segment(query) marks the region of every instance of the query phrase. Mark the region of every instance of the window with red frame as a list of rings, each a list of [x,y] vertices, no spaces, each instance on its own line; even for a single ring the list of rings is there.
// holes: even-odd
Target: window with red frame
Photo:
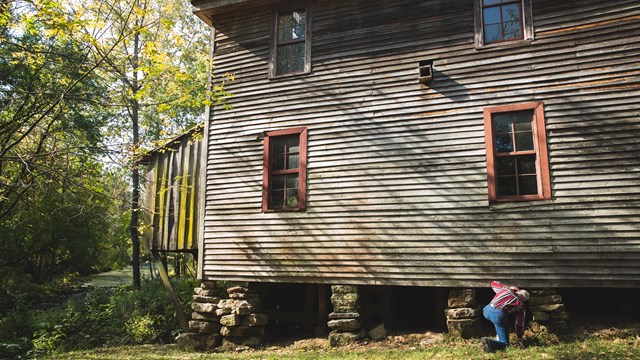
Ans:
[[[306,162],[307,128],[296,128],[270,132],[266,132],[264,142],[263,199],[262,204],[263,212],[276,211],[303,211],[306,207]]]
[[[482,0],[482,20],[484,44],[488,44],[516,40],[524,39],[524,33],[523,0]]]
[[[490,201],[521,201],[547,199],[551,197],[545,125],[543,103],[529,103],[485,108],[484,113],[485,136],[487,155],[487,170]]]

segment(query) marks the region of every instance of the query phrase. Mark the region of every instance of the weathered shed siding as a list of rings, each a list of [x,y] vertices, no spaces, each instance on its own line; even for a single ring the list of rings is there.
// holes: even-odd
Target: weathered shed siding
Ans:
[[[265,281],[442,286],[485,286],[489,279],[515,280],[524,286],[607,286],[640,287],[640,1],[533,1],[535,40],[530,44],[474,49],[473,1],[362,0],[358,1],[312,0],[312,74],[268,81],[269,38],[272,13],[268,6],[216,17],[216,74],[234,73],[236,81],[227,85],[234,110],[215,110],[209,128],[204,241],[204,278]],[[553,200],[492,205],[488,204],[483,119],[483,107],[534,101],[544,101]],[[307,212],[301,213],[261,213],[263,132],[298,126],[309,127]],[[419,84],[417,67],[420,60],[434,60],[435,77],[429,88]]]
[[[202,144],[199,138],[203,127],[197,126],[190,131],[159,148],[147,154],[141,162],[147,165],[147,171],[144,196],[145,200],[145,207],[142,231],[145,247],[151,250],[168,251],[192,251],[198,248],[198,222],[200,174],[201,168],[200,161]]]

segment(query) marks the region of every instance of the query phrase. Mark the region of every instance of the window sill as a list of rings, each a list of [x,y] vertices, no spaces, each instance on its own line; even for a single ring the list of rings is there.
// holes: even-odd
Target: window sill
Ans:
[[[537,199],[527,199],[511,200],[507,200],[489,201],[489,210],[494,211],[507,210],[511,210],[519,208],[550,208],[553,204],[553,199],[549,198],[541,198]]]
[[[529,46],[535,39],[525,39],[523,40],[519,40],[503,42],[495,43],[490,44],[486,45],[475,46],[475,49],[479,51],[488,50],[499,48],[499,49],[506,48],[513,48]]]
[[[291,73],[286,74],[269,76],[267,80],[272,80],[276,81],[277,80],[294,78],[299,77],[303,77],[303,76],[311,74],[311,71],[305,71],[301,72]]]
[[[305,212],[306,210],[306,208],[299,208],[297,209],[273,209],[263,210],[262,212],[266,214],[269,213],[282,213],[301,212]]]

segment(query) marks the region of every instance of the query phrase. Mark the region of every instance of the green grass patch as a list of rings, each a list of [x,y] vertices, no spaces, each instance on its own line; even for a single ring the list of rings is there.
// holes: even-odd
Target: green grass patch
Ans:
[[[555,338],[545,343],[548,339],[541,339],[535,334],[530,334],[527,341],[528,345],[525,349],[509,348],[504,351],[492,354],[484,353],[478,339],[462,340],[445,338],[441,343],[421,346],[416,340],[402,341],[403,337],[393,336],[381,342],[358,344],[344,348],[334,349],[328,347],[325,339],[317,339],[305,340],[284,346],[269,346],[264,349],[239,352],[205,352],[201,353],[181,350],[173,345],[153,345],[109,347],[85,351],[68,352],[52,358],[57,359],[150,359],[154,360],[167,359],[231,359],[235,360],[252,359],[274,360],[279,359],[321,360],[330,359],[382,359],[386,360],[451,359],[606,359],[640,359],[640,328],[636,325],[631,325],[621,329],[616,328],[592,329],[575,333],[564,339]]]

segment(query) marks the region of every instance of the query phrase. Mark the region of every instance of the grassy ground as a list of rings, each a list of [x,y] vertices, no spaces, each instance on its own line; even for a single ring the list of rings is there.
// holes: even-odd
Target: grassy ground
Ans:
[[[503,352],[492,354],[484,354],[478,339],[466,340],[449,339],[445,336],[435,334],[409,334],[390,336],[384,341],[358,344],[338,349],[330,349],[325,339],[313,339],[301,340],[279,345],[268,345],[263,349],[238,352],[224,352],[214,351],[206,353],[200,353],[181,350],[173,345],[150,345],[104,348],[60,354],[56,359],[207,359],[334,359],[455,359],[640,359],[640,326],[637,322],[617,325],[593,325],[578,327],[567,337],[561,338],[543,331],[536,333],[528,331],[525,349],[510,348]],[[425,338],[438,340],[435,344],[423,341]]]

